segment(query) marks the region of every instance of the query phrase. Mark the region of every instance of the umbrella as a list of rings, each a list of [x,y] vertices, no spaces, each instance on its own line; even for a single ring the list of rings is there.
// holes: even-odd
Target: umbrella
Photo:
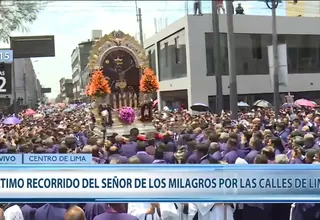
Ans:
[[[296,104],[292,103],[285,103],[280,107],[283,108],[300,108],[300,106]]]
[[[200,103],[197,103],[193,104],[190,108],[191,110],[201,112],[211,111],[211,110],[207,105]]]
[[[38,119],[43,117],[43,115],[41,114],[36,114],[34,115],[33,116],[33,117]]]
[[[72,112],[72,109],[68,108],[63,111],[64,112]]]
[[[35,114],[36,114],[36,110],[35,112],[34,110],[29,108],[29,110],[28,108],[24,114],[26,116],[31,116]]]
[[[250,106],[246,103],[242,101],[238,102],[237,106],[240,107],[248,107]]]
[[[156,108],[158,105],[158,99],[156,99],[153,103],[153,108]]]
[[[317,104],[314,102],[309,100],[303,99],[299,99],[294,102],[296,105],[308,107],[313,107],[311,108],[317,107]]]
[[[265,100],[258,100],[252,105],[256,107],[267,108],[271,108],[272,106],[273,105],[269,102]]]
[[[46,110],[45,111],[46,114],[49,114],[55,111],[52,109],[48,109]]]
[[[57,103],[53,106],[60,108],[65,108],[66,106],[66,104],[64,103]]]
[[[70,104],[69,107],[70,109],[74,109],[77,108],[78,105],[76,104]]]
[[[19,118],[15,117],[9,117],[5,119],[4,120],[2,123],[8,125],[14,125],[22,123],[21,122],[21,120]]]

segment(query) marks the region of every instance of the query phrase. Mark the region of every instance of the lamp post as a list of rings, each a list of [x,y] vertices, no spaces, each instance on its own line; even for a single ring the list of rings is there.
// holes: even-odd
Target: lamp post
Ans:
[[[276,25],[277,25],[276,14],[276,8],[277,8],[279,4],[279,0],[266,0],[266,4],[268,8],[272,10],[272,36],[273,56],[273,87],[274,93],[273,95],[275,112],[275,116],[278,117],[280,108],[279,91],[279,70],[278,51],[277,28]]]

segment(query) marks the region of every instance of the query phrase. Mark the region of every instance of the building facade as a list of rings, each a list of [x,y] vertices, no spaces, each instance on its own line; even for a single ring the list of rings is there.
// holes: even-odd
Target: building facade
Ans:
[[[213,44],[214,40],[211,15],[202,16],[187,16],[182,18],[145,41],[144,43],[151,65],[155,70],[160,82],[160,88],[158,95],[160,106],[168,106],[177,107],[182,104],[187,107],[195,103],[205,103],[215,110],[216,83],[214,69]],[[236,69],[237,73],[238,101],[245,101],[250,103],[261,98],[272,102],[273,96],[273,91],[269,74],[267,47],[272,41],[271,16],[238,16],[234,15],[234,20]],[[316,18],[304,17],[278,17],[278,42],[287,44],[288,75],[289,83],[288,88],[281,88],[282,99],[288,91],[294,94],[296,99],[301,98],[307,98],[315,100],[320,99],[320,58],[320,30],[313,28],[320,25],[320,20]],[[220,37],[222,68],[222,83],[225,109],[229,109],[229,88],[227,30],[226,15],[220,15]]]
[[[318,1],[306,1],[298,0],[298,1],[295,5],[294,1],[290,0],[291,1],[286,1],[286,15],[289,16],[293,16],[312,17],[319,17],[320,15],[320,2]]]
[[[78,47],[74,49],[71,56],[71,59],[72,75],[73,89],[74,99],[78,99],[80,95],[79,81],[80,77],[80,62],[81,64],[80,57],[80,51],[79,47]]]
[[[41,98],[41,87],[40,82],[37,78],[37,76],[34,70],[32,62],[30,58],[22,58],[20,59],[15,59],[14,65],[15,75],[15,85],[17,102],[17,106],[21,108],[37,108],[39,98]],[[12,89],[12,93],[8,95],[0,94],[0,105],[8,111],[12,110],[13,98],[13,86]]]
[[[69,101],[73,100],[73,83],[72,79],[61,78],[59,82],[60,86],[60,96],[61,102],[69,103]]]
[[[88,40],[80,43],[78,45],[73,51],[71,55],[71,56],[72,78],[74,99],[77,100],[81,100],[84,96],[85,86],[87,82],[85,82],[81,79],[85,79],[84,75],[86,75],[88,71],[86,68],[88,63],[88,58],[89,58],[92,47],[96,40],[100,39],[102,35],[102,31],[100,30],[92,30],[91,39]]]
[[[86,82],[82,82],[81,79],[82,72],[85,71],[88,61],[88,57],[90,56],[90,52],[93,44],[95,42],[90,40],[86,42],[79,43],[77,48],[72,52],[71,59],[72,65],[71,63],[72,69],[72,73],[73,89],[74,99],[76,100],[80,100],[84,91],[83,84]]]

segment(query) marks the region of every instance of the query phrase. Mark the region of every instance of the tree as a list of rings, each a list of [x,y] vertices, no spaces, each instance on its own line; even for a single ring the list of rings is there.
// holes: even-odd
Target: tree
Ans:
[[[148,68],[145,69],[144,72],[143,76],[141,77],[140,84],[140,91],[144,93],[151,93],[156,92],[159,88],[160,87],[159,82],[157,78],[152,69],[148,67]]]
[[[86,95],[89,96],[103,96],[107,94],[111,94],[111,90],[109,85],[109,81],[106,79],[102,70],[95,70],[92,75],[91,78],[90,82],[87,86],[86,91]]]
[[[0,41],[8,43],[11,32],[16,31],[26,31],[27,29],[25,25],[29,23],[30,24],[34,22],[37,18],[38,13],[44,8],[47,2],[39,1],[0,1],[0,24],[1,22],[0,31]]]

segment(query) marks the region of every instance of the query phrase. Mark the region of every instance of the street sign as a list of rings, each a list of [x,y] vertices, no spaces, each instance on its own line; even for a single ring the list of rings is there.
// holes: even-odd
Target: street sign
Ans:
[[[0,94],[12,94],[12,73],[11,64],[2,62],[0,64]]]
[[[14,58],[24,58],[45,57],[54,57],[55,55],[55,50],[54,37],[53,35],[50,35],[46,36],[38,36],[16,37],[10,37],[10,46],[14,53]]]
[[[11,50],[0,50],[0,62],[8,63],[12,63],[13,61],[13,51]]]
[[[41,92],[42,94],[47,93],[51,93],[51,88],[46,88],[42,87],[41,90]]]

